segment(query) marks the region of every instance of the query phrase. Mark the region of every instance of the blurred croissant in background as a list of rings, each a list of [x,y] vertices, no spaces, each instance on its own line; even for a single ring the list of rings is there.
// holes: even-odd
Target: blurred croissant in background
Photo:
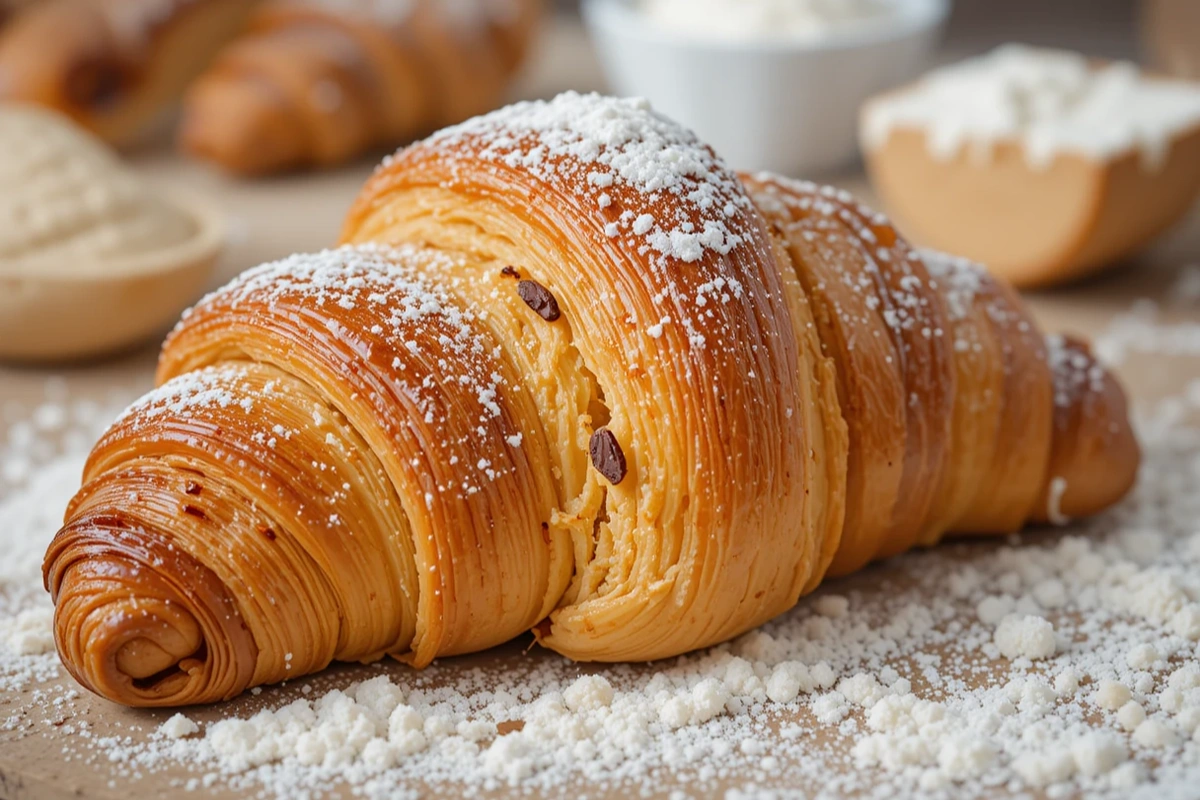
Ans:
[[[10,9],[15,14],[0,34],[0,101],[28,102],[58,110],[113,144],[126,147],[146,138],[187,91],[179,137],[185,150],[236,173],[252,175],[310,166],[334,166],[372,149],[393,146],[498,106],[531,44],[541,6],[541,0],[270,0],[53,0],[0,0],[0,24]]]
[[[0,26],[4,25],[17,11],[26,6],[31,5],[38,0],[0,0]]]
[[[501,102],[510,79],[527,52],[538,15],[540,0],[418,0],[409,4],[378,0],[283,0],[263,6],[254,17],[247,34],[225,50],[187,95],[180,137],[184,149],[237,173],[258,174],[309,165],[334,165],[371,149],[395,144],[489,110]]]
[[[0,34],[0,100],[40,105],[60,112],[112,144],[126,147],[147,138],[177,101],[185,87],[242,28],[255,3],[242,0],[42,0],[18,12]]]

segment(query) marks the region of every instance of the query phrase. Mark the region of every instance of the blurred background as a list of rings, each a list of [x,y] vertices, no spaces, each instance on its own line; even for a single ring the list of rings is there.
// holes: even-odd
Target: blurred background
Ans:
[[[46,454],[30,451],[29,414],[44,403],[125,401],[150,385],[158,340],[184,307],[245,268],[297,251],[317,249],[335,242],[344,213],[382,155],[417,137],[513,100],[550,97],[567,90],[638,94],[694,128],[737,168],[762,168],[836,184],[891,212],[916,240],[983,260],[1002,274],[1010,253],[993,240],[1045,237],[1045,251],[1011,268],[1007,277],[1029,287],[1033,309],[1049,328],[1095,331],[1123,312],[1132,296],[1163,297],[1180,286],[1199,288],[1200,229],[1193,206],[1200,176],[1200,1],[1187,0],[583,0],[270,0],[0,0],[0,432],[9,465],[0,464],[0,492]],[[985,121],[993,99],[1004,124],[1077,134],[1083,126],[1110,144],[1061,149],[1048,166],[1006,146],[995,134],[992,160],[935,157],[930,147],[871,146],[864,156],[864,103],[910,85],[928,71],[1015,42],[1061,50],[1062,64],[1013,63],[979,79],[992,95],[972,104],[970,125]],[[930,131],[965,126],[948,104],[917,103]],[[1143,72],[1117,72],[1098,89],[1076,73],[1105,69],[1111,60],[1129,60]],[[1066,219],[1074,206],[1091,208],[1086,219]],[[977,217],[948,222],[945,207]],[[1020,221],[1038,205],[1036,224]]]

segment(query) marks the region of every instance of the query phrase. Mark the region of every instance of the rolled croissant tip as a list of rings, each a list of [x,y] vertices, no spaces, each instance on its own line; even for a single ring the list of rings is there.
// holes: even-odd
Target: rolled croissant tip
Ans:
[[[237,694],[249,686],[256,660],[255,644],[223,589],[212,574],[175,549],[166,557],[137,558],[135,554],[148,555],[139,541],[125,541],[126,552],[100,551],[95,540],[104,533],[85,523],[68,524],[55,540],[45,562],[46,579],[55,601],[54,633],[61,659],[76,680],[95,694],[124,705],[159,707],[218,701]]]
[[[79,682],[95,693],[114,701],[128,704],[132,699],[141,704],[172,704],[189,693],[187,685],[202,671],[207,654],[203,635],[195,617],[178,603],[158,598],[148,599],[129,596],[110,598],[92,605],[82,616],[67,603],[56,608],[55,631],[60,650],[74,650],[73,636],[89,642],[82,658],[67,660],[68,667]],[[76,590],[69,579],[65,586],[69,594]]]

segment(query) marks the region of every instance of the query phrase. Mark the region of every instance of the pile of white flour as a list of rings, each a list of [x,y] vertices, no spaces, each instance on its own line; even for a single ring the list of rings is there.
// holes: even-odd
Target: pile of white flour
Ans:
[[[265,689],[254,700],[264,711],[200,723],[201,713],[177,714],[148,735],[105,737],[66,712],[59,726],[31,731],[28,716],[35,706],[68,709],[84,701],[50,653],[48,603],[40,590],[39,559],[81,466],[83,445],[43,466],[31,465],[0,508],[0,688],[38,687],[0,725],[0,739],[14,731],[46,737],[66,754],[126,781],[167,769],[187,769],[176,786],[199,791],[217,784],[277,797],[302,797],[349,784],[355,794],[371,798],[438,792],[469,796],[512,785],[535,795],[603,791],[660,792],[665,784],[688,787],[679,797],[723,792],[729,797],[946,794],[1147,797],[1194,796],[1200,777],[1200,389],[1200,378],[1154,407],[1138,409],[1145,468],[1134,494],[1112,512],[1053,533],[1031,533],[999,543],[955,544],[906,556],[846,580],[831,582],[792,612],[734,642],[660,664],[581,667],[545,653],[516,655],[470,670],[448,659],[418,674],[393,665],[347,669],[285,690]],[[1165,323],[1156,308],[1143,303],[1116,321],[1098,343],[1098,351],[1116,360],[1149,354],[1184,358],[1196,374],[1200,332],[1190,323]],[[11,429],[0,463],[30,443],[12,441]]]

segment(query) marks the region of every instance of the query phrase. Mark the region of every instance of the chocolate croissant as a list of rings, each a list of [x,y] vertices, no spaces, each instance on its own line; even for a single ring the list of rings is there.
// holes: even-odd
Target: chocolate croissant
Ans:
[[[973,264],[913,250],[886,220],[838,191],[767,175],[738,177],[693,135],[635,101],[569,94],[550,102],[517,105],[443,132],[388,159],[369,182],[346,219],[340,248],[257,267],[201,302],[172,333],[160,358],[159,388],[134,405],[101,440],[44,563],[59,651],[69,670],[89,689],[123,704],[157,706],[217,701],[256,686],[319,670],[334,660],[367,661],[389,654],[419,668],[438,657],[481,650],[531,629],[542,645],[581,662],[660,659],[726,640],[789,609],[824,578],[956,532],[988,534],[1095,512],[1120,499],[1133,482],[1139,458],[1119,386],[1077,340],[1042,337],[1015,294]]]
[[[245,35],[225,51],[187,94],[179,139],[186,150],[236,173],[255,175],[308,166],[327,166],[341,163],[374,148],[392,146],[496,107],[528,49],[539,14],[541,0],[414,0],[402,4],[380,0],[277,0],[260,8]]]
[[[114,145],[128,145],[146,136],[182,94],[184,87],[206,67],[218,50],[237,34],[255,4],[253,0],[44,0],[14,17],[0,36],[0,100],[40,105],[59,111]]]

